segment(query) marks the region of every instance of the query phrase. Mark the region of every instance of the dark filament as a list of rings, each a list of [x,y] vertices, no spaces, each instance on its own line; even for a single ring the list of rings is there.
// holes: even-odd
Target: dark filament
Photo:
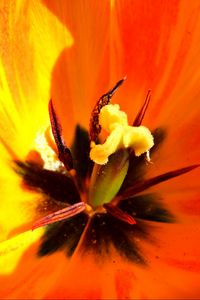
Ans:
[[[173,178],[184,174],[191,171],[196,168],[200,166],[200,165],[196,164],[198,165],[194,165],[183,168],[165,173],[152,178],[146,180],[142,182],[135,185],[133,182],[133,186],[124,191],[119,197],[119,201],[121,201],[139,193],[153,186],[165,181],[169,180]]]
[[[145,101],[140,110],[136,118],[133,123],[133,126],[140,126],[142,122],[144,117],[150,101],[151,95],[151,90],[149,90],[146,97]]]
[[[104,204],[104,206],[109,214],[110,214],[114,217],[122,221],[131,225],[137,224],[136,223],[136,222],[133,217],[126,212],[125,212],[118,207],[111,204]]]

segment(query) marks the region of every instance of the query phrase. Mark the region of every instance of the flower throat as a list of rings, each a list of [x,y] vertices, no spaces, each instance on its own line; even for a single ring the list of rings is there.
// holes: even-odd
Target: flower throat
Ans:
[[[63,187],[59,189],[59,193],[66,198],[64,208],[62,203],[56,201],[56,210],[54,207],[52,212],[42,217],[33,224],[33,229],[67,219],[71,218],[83,212],[90,218],[94,215],[99,213],[108,214],[128,224],[132,225],[137,224],[133,214],[121,208],[121,204],[126,200],[156,184],[182,174],[190,171],[199,165],[195,165],[169,172],[141,182],[134,182],[134,176],[132,175],[132,160],[144,161],[147,169],[150,158],[150,150],[156,147],[153,135],[146,127],[141,125],[150,100],[150,90],[145,100],[132,125],[128,125],[127,115],[120,109],[119,105],[110,103],[112,96],[126,79],[124,78],[98,100],[91,114],[89,130],[89,133],[78,128],[77,134],[85,143],[75,142],[71,149],[67,146],[62,133],[62,128],[55,111],[52,99],[49,103],[49,112],[52,132],[57,149],[57,156],[64,168],[61,173],[57,171],[53,172],[57,182],[63,179]],[[18,167],[24,170],[17,173],[23,172],[24,181],[30,185],[39,185],[35,183],[33,168],[36,172],[37,166],[28,165],[18,162]],[[107,135],[101,143],[101,129]],[[43,169],[44,176],[49,176],[48,170]],[[49,193],[50,187],[48,186],[44,189]],[[69,194],[76,199],[69,200]],[[81,160],[74,159],[74,155],[76,157],[80,156]],[[52,191],[55,184],[55,179],[52,183]],[[81,152],[85,154],[81,158]],[[88,165],[85,169],[83,165]],[[127,184],[130,180],[132,184]],[[70,185],[70,194],[68,191]]]

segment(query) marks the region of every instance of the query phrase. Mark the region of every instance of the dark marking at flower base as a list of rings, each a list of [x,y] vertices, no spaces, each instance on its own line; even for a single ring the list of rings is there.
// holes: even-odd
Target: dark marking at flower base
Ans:
[[[160,222],[170,223],[175,221],[175,217],[166,209],[165,209],[161,203],[162,202],[158,200],[154,194],[148,194],[144,195],[136,196],[130,199],[122,201],[119,205],[120,208],[135,218],[140,219],[153,221]]]
[[[40,256],[50,255],[51,254],[58,250],[64,249],[64,251],[66,251],[67,256],[71,256],[76,248],[88,220],[88,216],[84,213],[80,213],[80,214],[73,217],[65,221],[63,221],[47,226],[47,229],[42,239],[42,242],[39,249],[38,254]]]
[[[89,249],[103,258],[109,257],[111,246],[115,248],[121,256],[130,261],[141,264],[146,264],[145,257],[140,248],[138,241],[143,239],[152,242],[151,231],[153,227],[145,221],[150,221],[170,223],[175,221],[174,217],[168,210],[164,208],[159,199],[153,194],[147,194],[123,201],[119,206],[121,210],[136,218],[136,224],[131,225],[120,220],[107,213],[94,215],[92,219],[89,227],[85,235],[83,245],[83,254]]]
[[[146,264],[145,256],[141,251],[138,240],[147,240],[152,243],[151,233],[152,226],[144,221],[167,222],[174,222],[174,217],[169,211],[165,209],[155,195],[151,194],[139,196],[123,201],[119,206],[123,211],[128,213],[138,220],[135,225],[131,225],[120,220],[107,213],[98,213],[93,216],[85,233],[81,250],[83,255],[88,251],[92,251],[97,255],[101,256],[101,262],[104,259],[109,259],[111,252],[111,246],[115,248],[120,255],[127,260],[139,264]],[[72,255],[86,226],[88,219],[87,214],[82,213],[65,221],[64,221],[48,226],[38,253],[41,256],[48,255],[60,249],[65,249],[68,256]]]
[[[152,134],[154,138],[154,145],[151,149],[150,151],[152,155],[153,153],[154,155],[154,151],[155,153],[157,149],[158,151],[158,146],[159,148],[164,141],[167,135],[167,133],[165,129],[163,128],[156,128],[152,133]]]
[[[94,164],[93,161],[91,161],[89,157],[90,147],[90,142],[88,132],[83,128],[78,125],[77,127],[76,127],[74,140],[71,148],[74,164],[74,168],[75,168],[80,179],[84,179],[87,176],[89,176],[91,171]]]
[[[35,164],[31,163],[27,163],[19,161],[15,161],[15,169],[18,174],[22,177],[24,186],[28,189],[31,189],[35,191],[45,195],[57,201],[65,203],[73,204],[80,201],[80,196],[78,192],[72,179],[68,176],[64,174],[54,171],[47,170]]]
[[[137,240],[139,238],[148,239],[147,227],[142,221],[138,221],[136,225],[130,225],[119,220],[108,214],[95,214],[92,219],[89,227],[84,237],[82,252],[83,256],[86,251],[90,250],[97,254],[101,256],[101,259],[109,258],[111,247],[112,245],[121,256],[130,261],[141,264],[145,264],[145,260],[139,248]]]
[[[149,195],[136,196],[123,201],[119,204],[119,208],[132,216],[136,219],[136,224],[132,225],[126,223],[118,219],[107,213],[94,215],[91,220],[89,226],[85,232],[84,230],[88,221],[88,217],[84,212],[67,220],[55,223],[47,226],[38,252],[38,256],[42,256],[49,255],[59,250],[66,251],[67,256],[71,256],[76,248],[83,233],[84,232],[82,248],[83,254],[88,251],[92,251],[103,258],[108,259],[111,252],[111,248],[114,247],[120,255],[129,261],[141,264],[145,264],[145,256],[141,251],[138,241],[144,239],[151,242],[150,225],[143,221],[170,222],[174,221],[173,216],[162,206],[160,201],[153,195]],[[80,201],[80,197],[72,178],[62,173],[46,170],[40,166],[32,163],[16,161],[15,171],[23,178],[23,184],[28,188],[42,194],[45,199],[40,203],[44,203],[46,211],[50,210],[55,211],[55,207],[59,208],[59,203],[67,204],[65,203],[73,204]],[[83,180],[87,176],[90,163],[88,156],[89,151],[89,141],[87,132],[77,127],[72,153],[74,158],[77,172]],[[144,177],[146,164],[144,156],[137,158],[133,155],[130,162],[132,165],[127,177],[128,182],[128,186],[139,181]],[[161,134],[157,132],[158,143],[162,142]],[[44,209],[41,205],[37,207],[39,212]],[[84,154],[81,149],[85,151]]]

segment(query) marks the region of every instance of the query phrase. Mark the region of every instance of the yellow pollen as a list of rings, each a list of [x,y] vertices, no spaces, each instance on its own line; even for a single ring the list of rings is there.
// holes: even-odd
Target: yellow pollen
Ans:
[[[140,156],[141,154],[146,153],[148,161],[150,160],[149,156],[149,152],[150,148],[154,145],[153,137],[149,129],[144,126],[135,127],[128,125],[128,119],[126,113],[120,110],[119,104],[110,104],[103,107],[100,112],[99,119],[99,123],[104,130],[106,130],[109,134],[105,142],[97,145],[93,142],[91,142],[91,146],[90,157],[95,163],[102,165],[107,163],[109,156],[117,151],[117,150],[125,148],[130,148],[134,150],[136,156]]]
[[[55,152],[49,144],[46,137],[47,128],[45,127],[43,128],[42,128],[37,132],[35,141],[34,142],[33,148],[40,153],[42,158],[44,162],[44,168],[50,170],[54,170],[54,171],[59,169],[62,167],[62,163],[57,159],[57,156]],[[50,138],[52,134],[51,131],[48,133],[49,135]],[[48,131],[50,130],[48,127]]]

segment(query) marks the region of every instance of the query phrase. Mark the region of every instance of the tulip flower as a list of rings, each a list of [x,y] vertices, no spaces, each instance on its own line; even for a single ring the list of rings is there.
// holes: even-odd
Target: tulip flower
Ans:
[[[137,0],[82,0],[78,1],[60,0],[20,1],[3,0],[1,7],[0,108],[0,189],[1,193],[0,216],[0,299],[200,299],[200,251],[199,242],[200,234],[199,139],[200,55],[200,4],[198,0],[170,0],[141,1]]]

